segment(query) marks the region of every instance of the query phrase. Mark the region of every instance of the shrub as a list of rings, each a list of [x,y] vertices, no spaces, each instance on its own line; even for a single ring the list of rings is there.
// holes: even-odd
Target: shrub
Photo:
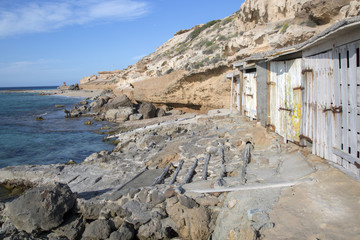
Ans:
[[[280,31],[280,33],[284,34],[287,30],[289,26],[289,23],[285,23],[282,27]]]
[[[203,25],[202,26],[195,29],[190,33],[187,40],[192,40],[196,38],[201,32],[210,27],[214,25],[221,20],[213,20]]]

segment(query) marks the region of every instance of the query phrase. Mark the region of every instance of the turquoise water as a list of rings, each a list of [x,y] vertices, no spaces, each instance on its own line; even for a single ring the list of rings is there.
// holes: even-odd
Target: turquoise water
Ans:
[[[34,93],[4,92],[0,92],[0,168],[12,165],[25,165],[63,163],[73,160],[76,162],[80,162],[93,152],[97,152],[103,150],[112,150],[113,146],[108,143],[101,141],[103,136],[93,132],[106,124],[95,121],[93,125],[83,125],[90,118],[65,119],[63,109],[54,108],[56,104],[61,105],[65,105],[68,110],[81,100],[80,98],[74,98],[55,96],[41,96]],[[41,116],[46,120],[42,121],[35,121],[36,116]]]

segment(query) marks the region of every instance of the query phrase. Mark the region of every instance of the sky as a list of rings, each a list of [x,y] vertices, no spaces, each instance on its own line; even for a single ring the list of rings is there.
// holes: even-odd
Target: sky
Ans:
[[[58,86],[65,82],[69,84],[79,83],[81,78],[95,74],[99,71],[108,71],[126,68],[154,51],[174,35],[178,30],[191,28],[196,25],[216,19],[222,19],[239,10],[243,0],[90,0],[0,0],[0,87],[41,86]]]

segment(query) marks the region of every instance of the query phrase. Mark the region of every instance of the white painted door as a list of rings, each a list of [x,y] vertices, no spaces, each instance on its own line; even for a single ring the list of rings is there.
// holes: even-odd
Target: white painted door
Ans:
[[[252,119],[256,119],[257,117],[257,99],[256,94],[257,96],[256,77],[256,72],[245,72],[243,75],[243,80],[244,88],[243,86],[244,91],[243,98],[243,107],[245,115],[246,116]]]
[[[334,61],[335,91],[335,106],[337,107],[334,119],[335,130],[333,146],[333,152],[337,157],[337,161],[343,165],[344,165],[343,158],[348,162],[360,167],[360,87],[360,55],[359,57],[360,40],[352,43],[336,48],[333,55]],[[355,166],[349,166],[350,168]]]

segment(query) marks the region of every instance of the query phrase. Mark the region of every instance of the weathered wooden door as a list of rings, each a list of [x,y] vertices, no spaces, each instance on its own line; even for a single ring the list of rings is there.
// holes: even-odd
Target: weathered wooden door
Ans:
[[[252,119],[256,119],[257,117],[257,98],[256,75],[256,71],[250,70],[246,70],[244,74],[243,75],[243,82],[244,86],[243,88],[244,92],[243,97],[243,107],[245,115],[246,116]]]
[[[236,108],[239,112],[241,109],[241,103],[240,105],[241,99],[240,84],[240,79],[238,76],[236,79],[235,94],[235,102]]]
[[[270,124],[275,128],[275,132],[284,137],[284,141],[288,141],[299,142],[301,118],[301,104],[302,98],[301,75],[301,59],[297,59],[288,61],[272,62],[270,64],[270,80],[269,84],[270,92]]]
[[[339,47],[335,49],[333,57],[334,61],[334,78],[335,84],[334,93],[334,108],[332,109],[334,114],[334,127],[333,152],[337,157],[337,162],[344,165],[343,159],[352,164],[349,168],[354,167],[354,164],[360,166],[360,85],[360,57],[359,55],[360,41],[356,41]]]
[[[330,159],[332,158],[332,150],[331,150],[333,138],[333,114],[331,110],[335,107],[334,89],[335,85],[334,86],[332,51],[327,52],[304,58],[304,85],[305,89],[303,101],[303,105],[302,134],[312,140],[313,144],[312,152],[317,155],[323,158]]]

